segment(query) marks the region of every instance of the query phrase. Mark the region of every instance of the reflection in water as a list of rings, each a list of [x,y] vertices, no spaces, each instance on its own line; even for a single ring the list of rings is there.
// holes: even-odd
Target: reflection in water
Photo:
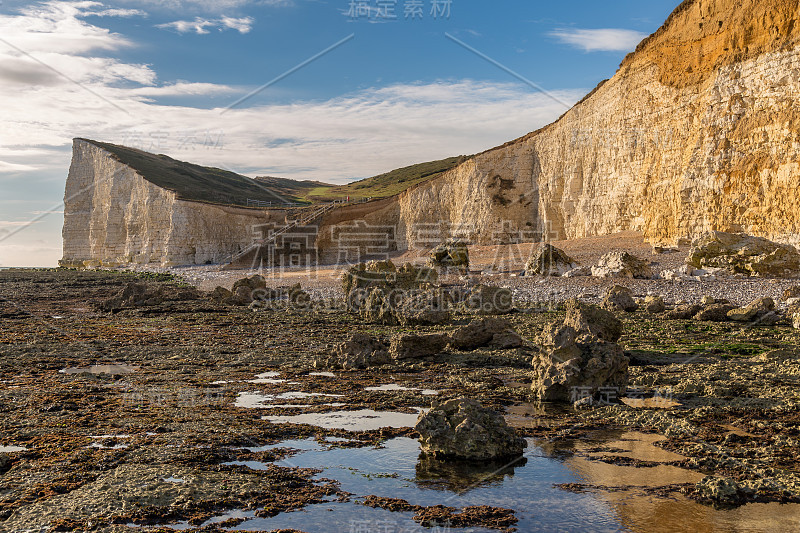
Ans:
[[[498,461],[472,461],[453,459],[439,459],[427,454],[420,454],[416,467],[416,483],[421,487],[453,492],[460,494],[482,487],[502,484],[506,477],[513,477],[515,469],[526,465],[528,459],[523,456],[517,458]]]

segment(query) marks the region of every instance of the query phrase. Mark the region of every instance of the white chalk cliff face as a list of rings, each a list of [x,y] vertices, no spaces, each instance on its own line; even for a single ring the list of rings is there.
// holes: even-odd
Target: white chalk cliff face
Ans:
[[[175,193],[152,184],[130,167],[121,163],[102,148],[83,140],[74,140],[73,157],[66,185],[63,236],[64,255],[60,265],[72,267],[116,266],[126,264],[184,265],[223,261],[252,242],[251,225],[266,222],[263,212],[182,200],[177,198]]]
[[[684,0],[662,27],[624,60],[617,73],[554,123],[524,137],[478,155],[438,177],[407,190],[394,198],[336,209],[324,216],[317,245],[323,256],[338,257],[336,233],[354,223],[395,228],[396,250],[432,246],[451,236],[463,236],[479,244],[576,238],[638,229],[653,244],[671,244],[709,230],[745,232],[796,245],[800,237],[800,0]],[[181,200],[172,192],[153,185],[95,145],[77,139],[66,191],[63,265],[143,263],[180,264],[222,261],[251,242],[251,226],[285,215]]]
[[[787,242],[800,240],[800,99],[800,50],[797,46],[798,1],[775,0],[686,0],[663,27],[624,61],[618,73],[553,124],[505,146],[483,153],[439,178],[400,195],[400,224],[406,228],[407,238],[413,242],[415,226],[443,219],[455,226],[475,225],[477,242],[493,243],[503,223],[519,230],[530,228],[557,238],[573,238],[639,229],[653,243],[670,243],[710,230],[743,231]]]

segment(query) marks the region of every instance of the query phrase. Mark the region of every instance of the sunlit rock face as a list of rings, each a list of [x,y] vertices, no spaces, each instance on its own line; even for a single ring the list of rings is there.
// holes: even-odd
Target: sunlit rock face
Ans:
[[[504,238],[503,232],[486,230],[511,226],[516,231],[546,234],[553,238],[574,238],[640,229],[651,242],[668,244],[712,230],[745,232],[795,244],[800,238],[800,169],[798,165],[800,138],[800,58],[796,2],[756,0],[684,1],[663,27],[624,60],[617,73],[552,125],[471,159],[438,179],[405,193],[400,199],[400,222],[412,242],[416,224],[437,222],[441,218],[453,226],[474,227],[473,237],[481,244]]]

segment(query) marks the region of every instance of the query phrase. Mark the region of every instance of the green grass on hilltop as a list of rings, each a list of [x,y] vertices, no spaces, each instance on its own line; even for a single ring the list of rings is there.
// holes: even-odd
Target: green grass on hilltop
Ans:
[[[468,159],[468,156],[458,156],[441,160],[417,164],[402,168],[344,185],[336,186],[320,186],[309,191],[306,195],[306,199],[319,202],[340,199],[348,196],[352,199],[371,198],[385,198],[398,194],[411,187],[434,178]]]
[[[174,191],[180,199],[222,204],[248,206],[248,199],[271,203],[276,206],[286,203],[312,204],[341,199],[349,196],[352,201],[367,198],[385,198],[398,194],[411,187],[436,177],[466,160],[468,156],[460,156],[413,165],[344,185],[332,185],[317,181],[302,181],[273,177],[258,177],[254,179],[232,172],[212,167],[206,167],[173,159],[165,155],[156,155],[136,149],[108,143],[82,139],[111,153],[121,162],[133,168],[148,181],[162,188]]]
[[[284,201],[293,202],[304,202],[299,195],[304,189],[303,184],[308,183],[305,188],[310,189],[320,185],[316,182],[296,182],[292,180],[282,180],[268,185],[239,174],[217,168],[201,166],[176,160],[164,155],[157,155],[132,148],[84,139],[86,141],[102,148],[111,153],[121,162],[133,168],[148,181],[162,188],[174,191],[180,199],[213,203],[246,206],[248,199],[279,203]],[[290,189],[284,182],[291,182],[297,184],[292,190],[298,194],[286,194]]]

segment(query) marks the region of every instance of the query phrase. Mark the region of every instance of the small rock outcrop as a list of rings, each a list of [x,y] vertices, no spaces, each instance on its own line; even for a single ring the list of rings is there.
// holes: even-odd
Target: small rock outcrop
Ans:
[[[392,358],[396,360],[419,359],[435,355],[442,352],[446,348],[449,343],[450,337],[444,334],[429,334],[427,335],[396,335],[391,340],[389,352]]]
[[[562,250],[546,243],[540,245],[534,250],[533,254],[528,260],[525,267],[525,276],[561,276],[579,267],[579,264],[570,257]]]
[[[448,324],[451,320],[451,313],[448,307],[447,299],[445,293],[440,289],[421,291],[412,293],[404,298],[402,302],[394,312],[400,324],[404,326],[427,326]]]
[[[472,399],[461,398],[451,400],[433,407],[428,413],[421,414],[415,428],[420,434],[421,449],[424,454],[440,457],[483,461],[501,458],[509,458],[521,455],[527,445],[524,439],[516,435],[514,429],[508,426],[502,414],[483,407],[480,403]]]
[[[445,269],[455,268],[462,272],[467,272],[469,268],[469,252],[467,244],[462,241],[456,240],[447,242],[437,245],[431,252],[429,261],[429,265],[436,268]]]
[[[516,332],[508,321],[496,318],[474,319],[470,324],[457,329],[451,336],[450,343],[454,348],[467,351],[486,346],[499,349],[517,348],[522,345],[522,339]]]
[[[359,369],[391,363],[391,358],[388,351],[389,347],[384,341],[363,333],[356,333],[348,340],[336,346],[330,357],[318,359],[315,367],[322,369],[343,369],[348,370]]]
[[[732,310],[736,308],[736,306],[729,303],[714,303],[704,307],[694,316],[694,320],[717,322],[723,322],[728,320],[728,313]]]
[[[800,253],[794,246],[776,243],[767,239],[748,235],[713,231],[703,235],[694,242],[686,260],[687,264],[697,268],[713,267],[723,269],[732,274],[743,274],[751,276],[772,277],[780,278],[800,276]]]
[[[744,307],[731,310],[727,314],[729,320],[737,322],[745,322],[756,321],[764,317],[775,310],[775,302],[769,297],[757,299]]]
[[[115,295],[99,304],[99,308],[104,311],[113,311],[133,308],[155,306],[168,302],[199,300],[202,296],[201,292],[193,287],[183,287],[175,285],[161,284],[151,284],[139,282],[129,282]]]
[[[697,304],[681,304],[676,306],[673,310],[667,311],[665,315],[667,319],[674,320],[686,320],[693,317],[702,310],[702,306]]]
[[[638,310],[639,306],[634,299],[632,291],[626,287],[618,285],[616,285],[610,288],[602,304],[603,308],[609,311],[617,312],[621,311],[628,312],[633,312]]]
[[[619,278],[653,279],[653,273],[649,265],[649,263],[627,252],[611,252],[601,257],[597,266],[592,267],[592,275],[596,277],[609,278],[607,277]]]
[[[566,402],[572,403],[582,398],[604,395],[605,399],[620,398],[627,388],[629,360],[616,342],[621,332],[621,326],[612,313],[595,307],[572,301],[568,303],[568,316],[563,324],[554,324],[544,330],[539,339],[540,351],[532,360],[535,377],[531,388],[541,401]],[[597,333],[601,333],[614,341],[602,339]]]
[[[664,312],[666,308],[665,302],[661,296],[649,295],[645,298],[643,306],[646,312],[652,314],[658,314]]]
[[[12,463],[11,459],[8,455],[4,453],[0,453],[0,475],[5,473],[11,469]]]
[[[469,314],[491,315],[506,314],[513,311],[513,294],[511,289],[493,286],[479,285],[471,289],[469,293],[459,307],[462,312]]]

